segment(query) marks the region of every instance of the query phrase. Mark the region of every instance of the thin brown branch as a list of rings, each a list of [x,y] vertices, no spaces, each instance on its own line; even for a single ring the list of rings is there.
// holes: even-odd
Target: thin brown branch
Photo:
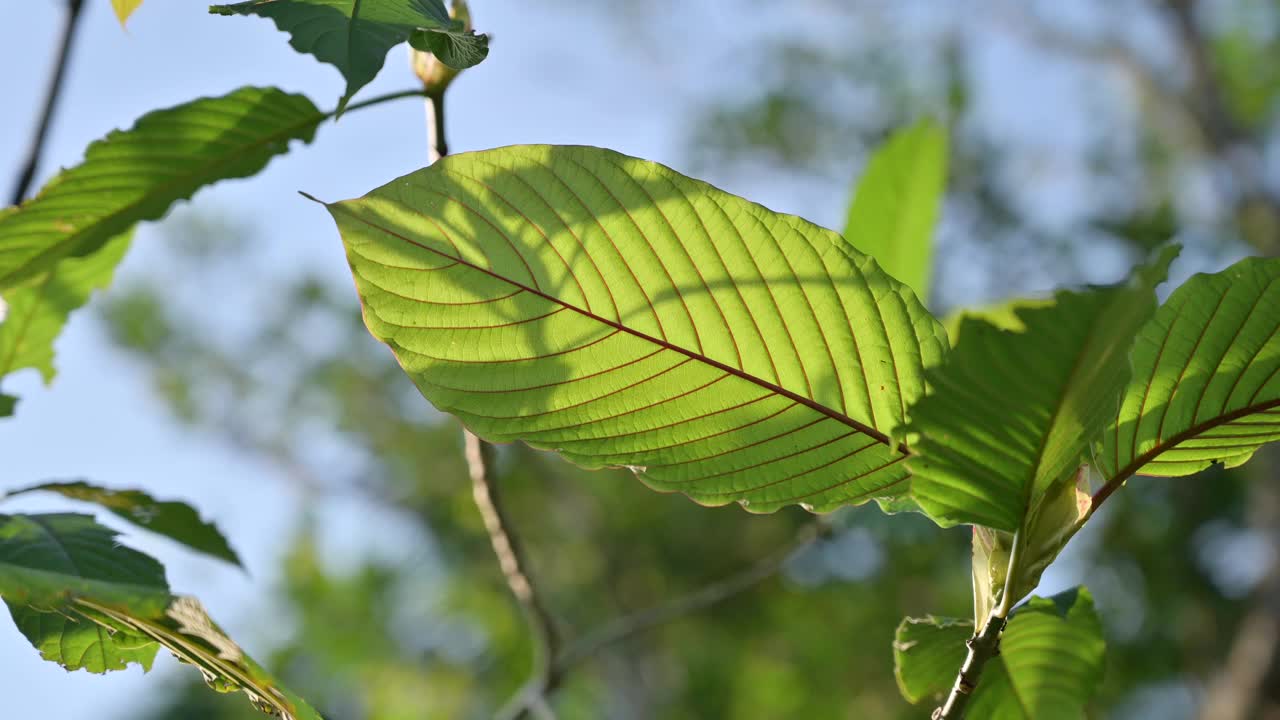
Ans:
[[[66,5],[67,9],[62,31],[56,60],[51,73],[45,101],[37,127],[29,147],[26,159],[18,175],[11,199],[11,205],[19,205],[26,196],[36,172],[43,153],[48,132],[60,94],[74,39],[82,14],[83,0],[67,0]]]
[[[999,654],[999,641],[1007,622],[1006,618],[993,612],[982,629],[967,642],[968,653],[948,697],[943,705],[935,710],[931,716],[931,720],[958,720],[963,718],[967,704],[978,684],[982,672],[987,662]]]

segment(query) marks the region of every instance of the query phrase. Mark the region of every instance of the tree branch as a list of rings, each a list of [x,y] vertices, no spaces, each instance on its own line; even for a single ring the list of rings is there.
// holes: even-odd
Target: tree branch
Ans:
[[[57,102],[61,93],[62,83],[68,63],[72,46],[83,8],[83,0],[66,0],[67,10],[63,26],[57,57],[51,73],[48,88],[42,113],[28,150],[27,157],[18,175],[11,199],[11,205],[19,205],[25,197],[37,170]]]
[[[946,702],[931,714],[931,720],[958,720],[963,717],[967,704],[978,684],[982,672],[987,662],[999,654],[999,643],[1001,635],[1007,623],[1007,619],[993,611],[983,628],[967,642],[968,653]]]

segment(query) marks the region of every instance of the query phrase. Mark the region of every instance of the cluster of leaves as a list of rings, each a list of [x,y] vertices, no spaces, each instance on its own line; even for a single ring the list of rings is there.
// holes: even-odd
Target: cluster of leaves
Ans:
[[[1219,462],[1237,466],[1280,433],[1280,261],[1247,259],[1218,274],[1195,276],[1159,305],[1155,292],[1177,252],[1163,249],[1126,282],[968,314],[955,323],[955,337],[927,311],[928,245],[946,173],[942,133],[925,124],[895,139],[868,167],[843,236],[734,196],[656,164],[596,148],[523,146],[451,157],[350,201],[327,204],[343,237],[370,333],[390,346],[423,395],[488,440],[554,450],[583,467],[628,467],[651,487],[713,506],[733,502],[758,513],[794,505],[821,512],[874,500],[888,511],[919,510],[943,526],[973,525],[974,620],[905,621],[895,646],[903,695],[920,701],[945,691],[973,629],[1008,623],[1003,648],[970,703],[989,717],[1077,716],[1101,675],[1102,640],[1087,590],[1016,606],[1101,502],[1133,475],[1184,476]],[[343,111],[380,68],[387,48],[406,41],[460,68],[484,59],[486,43],[435,1],[259,0],[213,8],[215,13],[269,16],[302,51],[339,68],[348,83],[335,111],[323,114],[304,97],[254,87],[156,112],[90,146],[84,163],[58,176],[32,201],[0,213],[0,290],[10,311],[0,328],[1,374],[28,366],[52,376],[51,343],[68,314],[108,280],[135,222],[159,218],[174,203],[217,179],[253,175],[296,138],[309,143],[320,122]],[[124,547],[86,515],[13,515],[0,523],[0,590],[20,627],[48,658],[98,672],[151,661],[159,644],[201,668],[215,688],[244,690],[262,708],[286,717],[319,717],[247,658],[190,599],[172,597],[157,562]],[[77,483],[41,487],[92,502],[209,553],[231,553],[187,508]],[[138,3],[116,4],[123,17]]]
[[[53,343],[72,312],[84,304],[94,290],[108,285],[138,222],[160,219],[175,203],[220,180],[253,176],[297,139],[309,144],[321,122],[351,108],[350,98],[377,74],[389,48],[406,41],[456,70],[471,67],[487,56],[487,36],[475,34],[464,19],[451,17],[440,0],[391,1],[260,0],[210,8],[217,15],[263,15],[291,34],[294,47],[336,67],[348,82],[335,111],[322,113],[309,99],[274,88],[244,87],[220,97],[200,99],[146,114],[130,130],[113,132],[88,146],[83,163],[57,174],[32,200],[0,211],[0,295],[5,313],[0,328],[0,377],[33,367],[49,382],[55,377]],[[149,669],[159,645],[199,668],[210,686],[220,691],[244,691],[258,709],[287,719],[319,718],[318,714],[268,675],[214,624],[194,598],[171,595],[161,564],[117,542],[113,531],[79,514],[0,514],[0,592],[20,629],[46,658],[68,668],[101,673],[137,663]],[[40,490],[99,505],[126,520],[233,563],[239,562],[221,535],[185,504],[157,501],[138,491],[113,491],[80,482],[44,484],[8,495]],[[122,24],[142,4],[140,0],[112,0]],[[0,393],[0,417],[14,414],[17,398]],[[408,91],[358,104],[367,105],[424,92]]]

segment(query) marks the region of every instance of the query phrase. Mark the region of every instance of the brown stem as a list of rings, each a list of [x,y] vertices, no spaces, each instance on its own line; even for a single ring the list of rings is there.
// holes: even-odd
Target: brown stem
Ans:
[[[935,710],[931,717],[932,720],[959,720],[964,717],[965,709],[969,700],[977,686],[986,663],[999,654],[999,641],[1007,622],[1005,617],[992,613],[984,627],[967,642],[968,653],[948,697],[943,705]]]
[[[73,42],[82,12],[83,0],[67,0],[67,11],[64,22],[56,61],[53,67],[41,116],[28,150],[27,157],[17,179],[12,195],[11,205],[19,205],[25,197],[37,170],[57,102],[61,93],[62,85]]]

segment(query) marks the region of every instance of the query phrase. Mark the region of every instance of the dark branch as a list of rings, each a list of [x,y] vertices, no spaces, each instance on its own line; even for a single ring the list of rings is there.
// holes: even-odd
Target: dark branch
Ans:
[[[83,0],[67,0],[67,11],[62,31],[56,62],[52,69],[44,105],[40,119],[28,150],[27,157],[19,173],[11,198],[11,205],[19,205],[26,196],[38,168],[51,122],[62,88],[62,84],[76,32],[82,12]]]

